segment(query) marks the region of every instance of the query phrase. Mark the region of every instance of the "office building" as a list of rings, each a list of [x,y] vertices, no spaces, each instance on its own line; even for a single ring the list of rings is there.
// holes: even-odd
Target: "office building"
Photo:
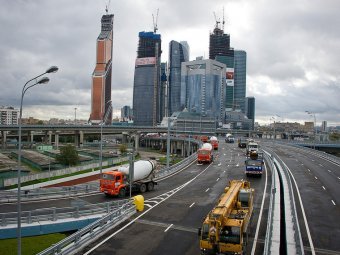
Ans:
[[[225,84],[225,80],[226,68],[225,64],[209,59],[206,60],[197,60],[182,63],[181,74],[181,109],[185,108],[190,112],[196,112],[201,114],[202,116],[213,117],[220,123],[224,120]]]
[[[96,124],[101,123],[105,113],[110,106],[111,95],[112,65],[112,57],[113,35],[113,22],[114,14],[108,15],[103,15],[101,21],[101,31],[97,39],[97,43],[96,66],[92,76],[91,106],[91,112],[90,119],[91,123]],[[107,120],[107,124],[111,123],[112,117],[112,112],[109,113]]]
[[[230,47],[230,35],[224,33],[224,30],[219,27],[219,23],[217,22],[216,21],[216,25],[213,31],[214,32],[210,34],[209,47],[209,59],[216,59],[217,56],[228,56],[233,57],[233,48]]]
[[[168,83],[169,89],[169,117],[173,113],[181,110],[180,107],[181,79],[181,63],[189,61],[189,45],[185,42],[178,43],[177,41],[171,41],[169,44],[169,79]]]
[[[248,119],[252,121],[251,122],[250,130],[254,130],[255,126],[255,98],[253,97],[246,97],[245,106],[245,113]]]
[[[0,124],[3,125],[18,125],[19,114],[19,110],[12,107],[2,107],[4,106],[0,107]]]
[[[234,53],[234,65],[235,63],[234,70],[234,103],[235,107],[239,108],[244,114],[245,112],[245,108],[246,86],[246,63],[247,55],[245,51],[241,50],[235,50]]]
[[[327,132],[328,131],[327,126],[327,121],[322,121],[321,132]]]
[[[128,121],[132,120],[133,116],[133,111],[130,106],[123,106],[121,109],[121,117],[122,121]]]
[[[161,35],[153,32],[139,32],[139,41],[137,53],[137,58],[135,64],[135,66],[133,96],[133,105],[134,125],[141,126],[155,126],[161,122],[160,95],[161,91],[160,70],[161,42]]]

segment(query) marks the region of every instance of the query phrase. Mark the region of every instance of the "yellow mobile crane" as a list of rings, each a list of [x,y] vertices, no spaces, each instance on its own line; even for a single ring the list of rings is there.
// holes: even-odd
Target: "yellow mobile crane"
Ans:
[[[247,229],[253,210],[253,203],[254,189],[250,188],[250,183],[242,180],[233,180],[229,182],[229,187],[226,187],[217,204],[209,213],[204,220],[202,227],[199,229],[198,233],[200,237],[200,244],[201,254],[244,254],[246,247],[246,237]]]

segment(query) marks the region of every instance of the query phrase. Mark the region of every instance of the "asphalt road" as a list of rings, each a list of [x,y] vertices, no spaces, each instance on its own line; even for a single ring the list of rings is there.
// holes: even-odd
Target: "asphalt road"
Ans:
[[[155,191],[145,194],[147,212],[136,214],[137,220],[131,219],[132,223],[128,227],[124,228],[125,224],[121,226],[123,229],[117,228],[111,231],[99,240],[83,250],[81,254],[185,254],[199,254],[199,239],[197,233],[197,229],[201,226],[203,219],[214,206],[230,180],[235,179],[246,179],[244,172],[244,162],[245,158],[244,149],[239,149],[236,144],[226,144],[221,139],[219,151],[215,151],[215,159],[213,163],[209,165],[198,165],[195,163],[180,173],[159,183]],[[250,178],[251,186],[255,188],[254,211],[249,230],[249,241],[247,247],[249,255],[252,247],[262,200],[265,183],[265,175],[261,178]],[[266,220],[263,219],[259,231],[257,247],[254,254],[262,254],[265,235]],[[184,187],[167,199],[161,200],[152,199],[160,194],[164,193],[182,185],[186,183]],[[267,209],[265,209],[262,215],[264,219],[267,219]],[[268,208],[268,202],[265,202],[265,208]]]
[[[312,154],[306,150],[280,144],[276,144],[266,143],[267,147],[271,147],[286,164],[292,173],[296,181],[298,189],[300,193],[302,202],[302,206],[300,205],[296,187],[295,190],[295,200],[297,207],[298,216],[301,233],[305,249],[305,254],[312,254],[311,250],[311,246],[303,217],[302,208],[303,206],[309,228],[309,234],[316,254],[340,254],[340,210],[339,206],[340,202],[340,166]]]

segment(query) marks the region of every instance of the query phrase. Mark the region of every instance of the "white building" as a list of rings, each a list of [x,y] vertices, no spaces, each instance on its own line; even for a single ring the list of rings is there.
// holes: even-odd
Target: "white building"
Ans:
[[[19,114],[19,110],[12,107],[5,107],[1,106],[0,109],[0,124],[3,125],[18,125]]]

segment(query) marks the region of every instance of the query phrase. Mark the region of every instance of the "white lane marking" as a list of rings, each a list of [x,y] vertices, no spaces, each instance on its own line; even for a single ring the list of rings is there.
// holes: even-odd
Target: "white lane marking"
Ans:
[[[196,203],[194,202],[188,207],[190,208]]]
[[[315,255],[315,251],[313,242],[309,228],[308,222],[306,216],[300,193],[297,183],[294,176],[293,175],[291,171],[285,163],[283,161],[283,163],[289,172],[295,185],[300,204],[303,217],[305,224],[305,226],[309,242],[312,255]]]
[[[225,170],[222,172],[225,173]],[[338,178],[340,179],[339,176]]]
[[[337,204],[332,200],[331,200],[334,206],[335,205]]]
[[[306,169],[309,171],[310,173],[310,169]]]
[[[207,192],[208,192],[210,188],[208,188],[204,191]]]
[[[148,209],[132,220],[121,228],[119,229],[109,236],[86,252],[84,255],[88,255],[89,254],[105,243],[114,236],[116,235],[138,220],[140,218],[151,210],[156,206],[165,201],[182,189],[195,180],[200,176],[207,171],[207,170],[211,165],[210,163],[205,169],[193,178],[187,182],[177,188],[177,191],[173,192],[172,194],[168,196],[153,207],[152,207]],[[191,165],[190,163],[189,167]],[[182,168],[185,169],[187,168]]]
[[[314,162],[315,160],[314,159],[310,160]]]
[[[218,166],[221,166],[221,163],[219,163]]]
[[[236,167],[240,166],[239,165],[239,163],[237,163]]]
[[[319,179],[316,177],[315,175],[315,179]]]
[[[259,232],[260,224],[261,224],[262,214],[263,211],[266,192],[267,186],[267,169],[265,165],[265,177],[266,175],[265,183],[264,194],[262,199],[260,212],[259,215],[259,220],[258,220],[255,234],[252,248],[251,255],[254,255],[256,248],[257,240]]]
[[[327,189],[323,186],[321,187],[325,190]]]
[[[331,170],[328,170],[328,172],[331,172]]]
[[[148,204],[143,204],[146,206],[150,208],[152,207],[154,207]]]
[[[301,163],[302,166],[305,164]]]
[[[321,165],[320,163],[319,166],[323,167],[322,163]]]
[[[220,178],[217,178],[216,181],[219,181]]]
[[[170,225],[169,226],[167,229],[166,228],[164,232],[166,232],[174,225],[172,224]]]
[[[340,179],[340,177],[336,177],[339,179]]]

